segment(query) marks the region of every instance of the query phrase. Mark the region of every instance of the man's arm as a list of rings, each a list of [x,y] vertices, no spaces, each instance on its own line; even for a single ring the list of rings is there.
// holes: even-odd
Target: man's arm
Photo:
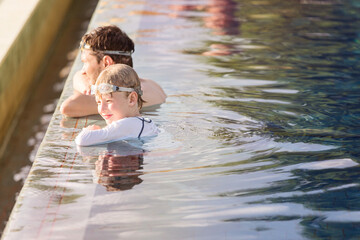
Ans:
[[[80,117],[90,115],[98,114],[96,101],[95,100],[95,96],[93,95],[85,95],[80,93],[76,91],[73,92],[75,93],[63,102],[60,108],[61,113],[66,116],[71,117]]]
[[[72,96],[71,96],[63,102],[60,108],[61,113],[66,116],[71,117],[80,117],[90,115],[97,114],[97,105],[95,101],[95,97],[90,95],[90,82],[87,76],[81,70],[75,73],[73,80],[73,84],[74,92]]]
[[[76,86],[82,86],[79,82],[86,82],[86,76],[82,75],[80,71],[75,74],[73,81],[74,81],[74,94],[67,99],[63,102],[60,108],[61,113],[66,116],[71,117],[80,117],[90,115],[98,114],[96,101],[94,95],[85,95],[78,91]],[[161,104],[165,102],[167,96],[161,87],[154,81],[146,79],[140,79],[143,92],[143,99],[146,101],[143,106],[145,107],[155,105]],[[76,85],[76,81],[80,85]]]
[[[140,79],[141,83],[141,86],[143,93],[142,99],[143,97],[144,101],[146,101],[143,105],[144,107],[161,104],[165,102],[167,96],[166,95],[164,91],[161,87],[161,86],[156,83],[155,81],[146,79]]]

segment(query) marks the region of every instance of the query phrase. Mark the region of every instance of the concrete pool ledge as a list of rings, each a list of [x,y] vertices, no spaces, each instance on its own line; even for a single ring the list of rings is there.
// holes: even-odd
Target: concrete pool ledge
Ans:
[[[98,184],[94,184],[89,165],[79,153],[74,142],[74,138],[80,129],[99,120],[100,116],[91,116],[80,118],[64,118],[60,112],[60,104],[73,93],[72,84],[72,77],[81,67],[80,55],[78,54],[67,79],[61,96],[46,133],[38,150],[29,174],[12,210],[11,214],[1,238],[5,240],[18,239],[100,239],[92,235],[94,230],[91,226],[90,214],[94,207],[94,197],[99,189]],[[133,13],[141,12],[147,1],[131,2],[115,8],[106,1],[100,0],[88,28],[92,29],[100,25],[113,24],[120,26],[135,41],[142,15]],[[124,18],[110,18],[115,15],[119,15]],[[55,4],[59,1],[51,1]]]
[[[31,93],[30,88],[37,76],[37,73],[47,55],[61,25],[70,5],[73,0],[1,0],[0,5],[0,87],[0,130],[0,144],[0,157],[5,150],[6,144],[14,126],[16,121],[16,114],[22,108],[22,104]]]

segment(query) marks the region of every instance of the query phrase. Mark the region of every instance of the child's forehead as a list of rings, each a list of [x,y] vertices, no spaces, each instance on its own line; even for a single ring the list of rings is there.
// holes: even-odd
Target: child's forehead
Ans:
[[[112,99],[116,98],[117,94],[118,95],[120,96],[123,92],[113,92],[109,93],[101,94],[96,94],[95,96],[96,100],[108,99]]]
[[[104,94],[96,94],[95,96],[96,100],[99,100],[105,98],[106,99],[113,98],[112,94],[114,93],[106,93]]]

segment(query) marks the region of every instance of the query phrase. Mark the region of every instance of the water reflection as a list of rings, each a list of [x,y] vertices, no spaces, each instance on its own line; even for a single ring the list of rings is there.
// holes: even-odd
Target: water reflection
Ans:
[[[208,1],[195,3],[185,3],[181,5],[170,5],[170,9],[176,12],[171,14],[173,16],[186,16],[186,12],[194,12],[205,13],[198,16],[203,16],[199,19],[204,22],[204,26],[213,30],[211,34],[220,35],[234,35],[239,34],[239,28],[240,20],[235,16],[236,12],[237,5],[236,1],[230,0],[212,0]]]
[[[141,148],[141,141],[136,141],[132,144],[125,141],[120,141],[92,147],[82,147],[78,146],[78,150],[83,158],[84,162],[93,166],[92,169],[93,182],[104,186],[106,190],[111,192],[129,190],[142,182],[141,176],[143,167],[143,157],[145,150]]]
[[[143,161],[143,156],[141,155],[120,156],[106,155],[101,155],[95,163],[95,171],[94,182],[98,183],[106,187],[106,191],[112,191],[127,190],[131,189],[136,185],[141,183],[143,181],[138,177],[142,174],[136,171],[142,169]]]

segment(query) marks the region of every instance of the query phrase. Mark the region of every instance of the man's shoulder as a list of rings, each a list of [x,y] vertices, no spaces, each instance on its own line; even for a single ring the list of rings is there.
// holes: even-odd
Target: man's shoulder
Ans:
[[[143,78],[139,78],[141,83],[144,83],[155,82],[155,81],[148,79]]]
[[[158,89],[162,89],[160,85],[156,82],[154,80],[148,79],[140,78],[141,86],[143,87],[154,88]]]

